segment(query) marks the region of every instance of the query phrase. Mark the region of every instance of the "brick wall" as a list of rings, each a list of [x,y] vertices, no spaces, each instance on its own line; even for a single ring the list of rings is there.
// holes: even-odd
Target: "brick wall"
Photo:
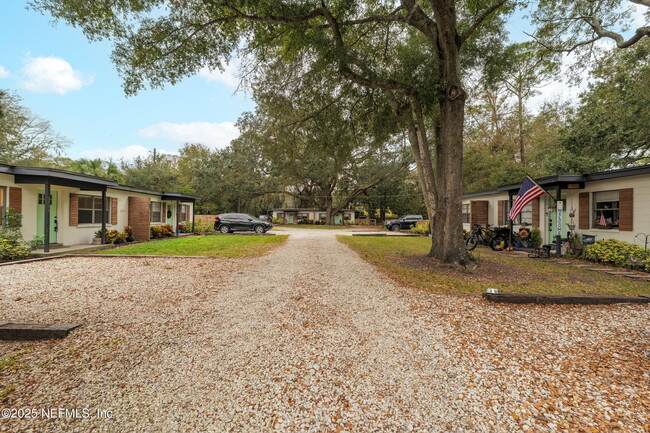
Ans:
[[[133,230],[134,236],[137,241],[149,241],[150,235],[150,199],[147,197],[136,197],[130,196],[128,199],[128,224]]]

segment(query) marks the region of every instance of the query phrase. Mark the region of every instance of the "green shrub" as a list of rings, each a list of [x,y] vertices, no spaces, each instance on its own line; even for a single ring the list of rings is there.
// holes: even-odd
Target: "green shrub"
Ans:
[[[214,229],[214,223],[210,221],[206,221],[204,222],[201,220],[196,220],[194,225],[194,229],[192,231],[191,222],[189,224],[189,228],[188,232],[191,232],[197,235],[203,235],[208,232]]]
[[[25,243],[28,248],[32,251],[36,250],[44,245],[44,235],[39,235],[34,237],[35,238],[30,241],[28,241]]]
[[[430,233],[430,225],[428,220],[424,220],[426,221],[419,222],[413,227],[411,229],[407,230],[408,232],[423,235],[429,235]]]
[[[0,227],[0,260],[17,260],[27,258],[31,256],[31,252],[32,250],[28,244],[23,240],[22,235],[19,230],[14,229],[10,229],[6,227]]]
[[[302,224],[313,225],[315,220],[311,219],[304,218],[300,220],[299,219],[298,224]]]
[[[542,238],[540,230],[538,227],[533,227],[530,232],[529,237],[529,239],[532,243],[534,248],[539,248],[542,244]]]
[[[271,220],[272,224],[277,224],[275,225],[281,224],[285,224],[285,220],[282,218],[272,218]]]
[[[650,253],[639,246],[615,239],[605,239],[594,242],[594,244],[586,246],[583,255],[584,258],[598,262],[607,263],[618,267],[631,268],[641,268],[646,271],[650,271]]]
[[[132,242],[135,240],[131,226],[125,226],[123,231],[113,230],[106,230],[105,242],[108,244],[119,244],[128,242]],[[95,237],[100,238],[102,233],[101,229],[95,232]]]
[[[8,208],[4,225],[6,229],[13,231],[19,231],[22,227],[22,214],[13,212],[13,208]]]
[[[126,235],[126,242],[131,242],[135,241],[135,237],[134,236],[132,227],[127,225],[127,226],[124,227],[124,232]]]

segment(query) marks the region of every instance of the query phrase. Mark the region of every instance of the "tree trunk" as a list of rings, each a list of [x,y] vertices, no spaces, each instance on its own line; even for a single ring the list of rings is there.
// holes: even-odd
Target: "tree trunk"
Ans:
[[[332,195],[325,197],[325,202],[326,202],[325,206],[326,214],[326,224],[328,225],[332,225],[334,217],[333,212],[333,200],[331,196]]]
[[[438,125],[437,132],[434,138],[435,150],[435,173],[436,201],[427,201],[432,237],[432,246],[429,256],[437,259],[444,263],[452,263],[464,265],[468,262],[468,256],[464,246],[462,219],[463,147],[463,132],[466,94],[462,86],[460,52],[461,43],[457,32],[455,2],[431,1],[437,25],[437,52],[440,65],[440,82],[445,84],[439,99]]]
[[[520,160],[522,165],[526,165],[525,158],[524,138],[523,115],[523,98],[521,95],[521,88],[520,92],[517,96],[518,102],[518,114],[517,112],[518,120],[517,118],[518,124],[518,140],[520,155]]]
[[[440,134],[436,141],[437,152],[436,157],[436,182],[438,189],[438,200],[434,207],[434,212],[430,214],[432,241],[432,247],[429,255],[445,263],[466,264],[468,259],[463,240],[463,229],[461,217],[462,209],[463,151],[463,130],[465,97],[455,97],[445,98],[441,103]]]
[[[383,208],[380,208],[379,222],[383,225],[383,224],[386,219],[386,209],[382,207]]]

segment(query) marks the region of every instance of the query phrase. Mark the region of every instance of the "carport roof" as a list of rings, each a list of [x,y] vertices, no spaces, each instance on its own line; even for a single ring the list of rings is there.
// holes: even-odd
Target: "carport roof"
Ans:
[[[15,184],[44,184],[48,183],[52,185],[66,186],[89,191],[102,191],[110,188],[111,189],[129,191],[160,196],[164,200],[194,201],[200,198],[196,195],[174,192],[158,191],[118,184],[116,180],[58,169],[41,167],[15,166],[4,164],[0,164],[0,173],[9,174],[13,175]]]
[[[540,186],[547,190],[568,189],[583,189],[586,182],[596,181],[617,178],[646,174],[650,174],[650,164],[640,166],[597,172],[588,174],[567,174],[548,176],[534,179]],[[518,183],[501,186],[495,189],[484,191],[464,194],[462,198],[467,198],[508,192],[516,194],[522,184]]]

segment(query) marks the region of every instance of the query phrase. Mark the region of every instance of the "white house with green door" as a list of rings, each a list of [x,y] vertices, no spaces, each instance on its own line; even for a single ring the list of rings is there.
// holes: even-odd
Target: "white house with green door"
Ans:
[[[639,245],[641,233],[650,234],[650,165],[586,174],[557,175],[534,179],[538,184],[548,192],[525,207],[515,222],[515,228],[523,223],[540,229],[544,243],[551,243],[557,233],[558,215],[560,219],[560,232],[563,239],[570,230],[583,235],[594,236],[596,240],[613,238]],[[520,184],[503,185],[493,190],[471,193],[463,195],[462,208],[462,217],[465,230],[471,230],[473,224],[488,224],[502,226],[507,224],[507,217],[511,204],[519,189]]]
[[[180,222],[194,220],[194,203],[198,196],[174,192],[154,191],[119,184],[113,180],[56,169],[36,167],[15,166],[0,164],[0,224],[4,223],[9,212],[22,214],[22,236],[28,240],[40,236],[44,238],[46,251],[52,246],[61,245],[65,246],[91,244],[96,232],[104,227],[108,230],[123,230],[127,225],[132,227],[137,241],[149,241],[149,226],[169,224],[176,228]]]

